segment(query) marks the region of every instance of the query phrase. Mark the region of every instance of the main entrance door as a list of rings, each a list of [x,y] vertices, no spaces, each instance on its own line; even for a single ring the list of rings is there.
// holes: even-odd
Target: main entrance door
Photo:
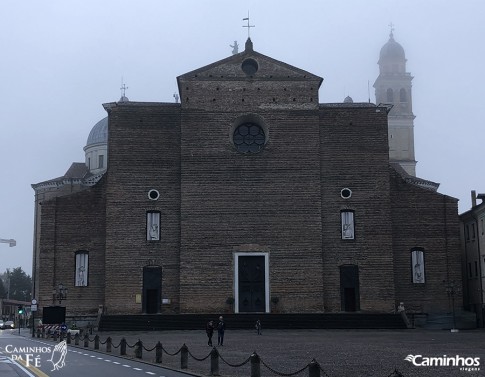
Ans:
[[[265,281],[266,277],[265,264],[265,256],[239,256],[238,263],[238,312],[266,312],[266,289]]]
[[[340,279],[341,301],[341,311],[354,312],[360,310],[360,304],[359,281],[359,275],[358,266],[354,265],[345,265],[340,267]]]
[[[151,314],[155,314],[160,312],[161,300],[161,292],[162,272],[162,268],[159,266],[147,266],[143,268],[143,299],[142,308],[144,313]]]

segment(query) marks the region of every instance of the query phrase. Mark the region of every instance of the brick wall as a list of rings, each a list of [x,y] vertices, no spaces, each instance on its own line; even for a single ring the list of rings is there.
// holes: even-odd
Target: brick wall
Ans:
[[[66,315],[79,314],[96,314],[98,306],[104,303],[105,270],[104,266],[105,252],[105,206],[104,183],[102,179],[97,186],[70,195],[42,201],[40,206],[41,216],[39,247],[39,267],[38,271],[39,291],[38,301],[41,309],[46,306],[58,305],[58,301],[53,302],[52,290],[61,282],[68,290],[68,299],[61,304],[66,307]],[[89,274],[87,287],[75,287],[75,253],[80,250],[89,252]]]
[[[462,284],[461,273],[460,241],[458,209],[457,199],[406,183],[395,171],[391,168],[392,226],[394,235],[393,246],[393,253],[395,261],[396,301],[404,301],[406,309],[428,312],[442,312],[452,311],[446,289],[448,282],[455,281],[456,286],[461,288]],[[424,249],[426,284],[412,284],[411,259],[410,252],[413,247],[420,247]],[[456,305],[461,307],[462,293],[460,288],[455,297]]]
[[[179,282],[180,196],[180,138],[179,134],[180,112],[179,106],[174,104],[122,103],[111,107],[107,105],[109,116],[109,152],[107,200],[106,261],[106,303],[109,313],[142,313],[141,303],[136,303],[136,294],[142,294],[143,267],[149,265],[162,265],[162,297],[171,299],[171,305],[163,309],[167,311],[177,311],[179,303]],[[148,210],[161,211],[161,242],[146,241],[146,214]],[[151,188],[159,191],[161,197],[155,201],[148,199],[148,192]]]
[[[360,287],[360,306],[362,311],[388,311],[393,309],[394,297],[394,265],[392,255],[392,239],[388,163],[387,128],[387,116],[385,110],[381,108],[352,105],[348,107],[322,105],[320,115],[322,232],[323,237],[322,250],[324,261],[323,286],[327,311],[341,311],[341,296],[339,282],[339,266],[349,264],[357,265],[359,269]],[[340,210],[353,209],[355,221],[355,240],[341,240],[341,229]],[[348,199],[341,198],[340,191],[344,188],[352,189],[352,196]]]

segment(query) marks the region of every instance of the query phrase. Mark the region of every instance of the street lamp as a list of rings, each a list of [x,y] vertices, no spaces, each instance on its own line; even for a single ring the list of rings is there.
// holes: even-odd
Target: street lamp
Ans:
[[[446,291],[449,298],[451,298],[452,304],[453,327],[450,332],[457,332],[459,331],[456,327],[455,302],[454,299],[457,289],[454,281],[453,281],[446,286]]]
[[[67,288],[64,287],[62,283],[59,283],[58,286],[53,288],[53,293],[52,291],[53,297],[53,301],[58,300],[60,305],[62,302],[62,300],[66,300],[67,298]]]

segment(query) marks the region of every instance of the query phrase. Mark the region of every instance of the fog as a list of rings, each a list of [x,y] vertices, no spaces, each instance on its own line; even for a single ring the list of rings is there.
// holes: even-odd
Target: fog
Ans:
[[[482,114],[485,85],[484,64],[485,2],[479,0],[443,1],[350,0],[346,1],[302,0],[298,2],[278,0],[236,2],[227,0],[137,1],[52,0],[48,2],[5,0],[0,4],[0,76],[0,126],[2,171],[0,189],[0,238],[18,240],[15,248],[1,243],[0,271],[20,266],[30,275],[33,244],[34,193],[31,184],[62,176],[73,162],[84,162],[84,147],[91,127],[106,115],[101,104],[119,100],[122,80],[127,86],[126,96],[132,101],[174,102],[177,76],[231,55],[231,44],[237,40],[242,49],[247,36],[244,19],[250,13],[251,37],[256,51],[325,78],[319,93],[320,102],[341,102],[348,94],[357,102],[375,102],[373,84],[378,75],[379,50],[389,39],[390,23],[394,24],[394,39],[404,47],[407,60],[407,70],[413,77],[413,111],[415,115],[415,151],[418,177],[441,183],[439,192],[459,199],[459,213],[470,209],[470,190],[485,192],[483,157],[484,122]]]

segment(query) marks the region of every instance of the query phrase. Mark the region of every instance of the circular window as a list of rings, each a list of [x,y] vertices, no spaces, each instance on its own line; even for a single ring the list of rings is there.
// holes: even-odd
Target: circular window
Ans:
[[[264,131],[259,125],[252,123],[244,123],[236,128],[233,135],[233,141],[236,148],[239,152],[244,153],[257,153],[261,151],[264,146],[265,142],[265,136]]]
[[[245,60],[244,60],[241,66],[242,70],[248,75],[253,75],[257,72],[259,67],[257,62],[253,59],[249,58]]]
[[[152,190],[149,190],[148,194],[148,198],[151,200],[155,200],[159,199],[160,195],[158,191],[154,189],[150,189]]]
[[[349,188],[345,188],[341,190],[341,196],[342,198],[347,199],[351,197],[352,196],[352,192]]]

